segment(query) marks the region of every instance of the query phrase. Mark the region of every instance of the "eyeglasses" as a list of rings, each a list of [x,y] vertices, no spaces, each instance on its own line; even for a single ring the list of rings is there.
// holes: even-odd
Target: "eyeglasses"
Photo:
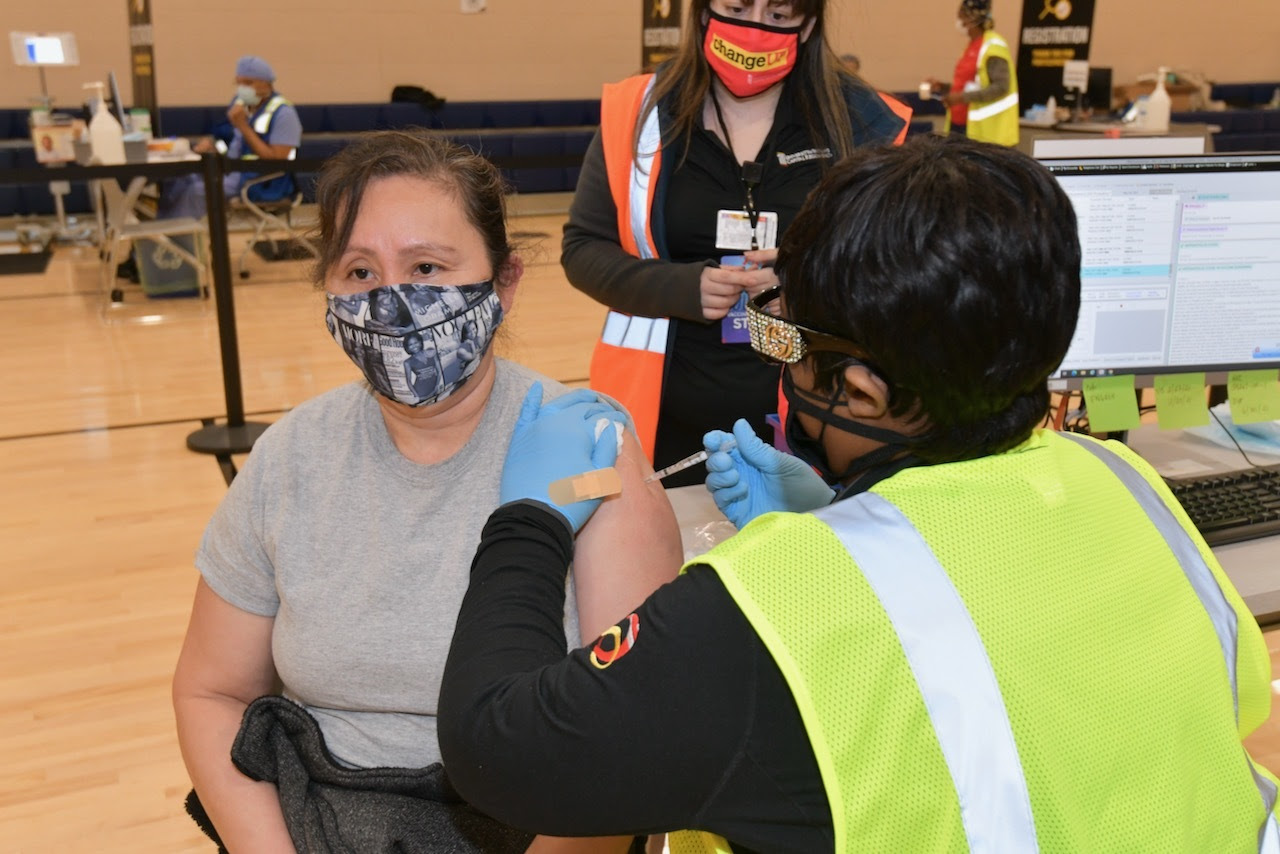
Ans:
[[[825,351],[842,353],[860,360],[865,359],[865,352],[847,340],[809,328],[771,313],[766,309],[781,297],[781,286],[776,286],[757,295],[747,305],[747,324],[751,348],[766,361],[779,364],[794,364],[799,362],[810,352]]]

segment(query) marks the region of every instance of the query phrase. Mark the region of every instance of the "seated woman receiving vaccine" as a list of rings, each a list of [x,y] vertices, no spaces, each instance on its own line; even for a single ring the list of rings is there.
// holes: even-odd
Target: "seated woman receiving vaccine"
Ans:
[[[467,150],[421,133],[387,132],[365,136],[328,161],[317,188],[322,250],[315,277],[326,293],[328,331],[365,376],[295,408],[263,434],[205,532],[195,560],[200,573],[189,628],[173,684],[181,749],[207,823],[233,851],[525,850],[532,836],[506,828],[461,804],[438,764],[436,701],[444,658],[467,581],[467,568],[485,518],[496,507],[505,454],[517,417],[596,394],[568,389],[494,353],[523,268],[507,239],[502,181],[495,167]],[[660,485],[641,482],[651,470],[629,432],[616,467],[625,487],[582,531],[556,641],[565,649],[594,637],[676,572],[680,558],[679,531]]]

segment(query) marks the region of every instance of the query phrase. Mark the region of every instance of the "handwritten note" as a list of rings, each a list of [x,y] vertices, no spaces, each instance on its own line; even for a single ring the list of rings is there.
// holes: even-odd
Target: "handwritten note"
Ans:
[[[1163,430],[1182,429],[1195,426],[1202,426],[1208,423],[1209,417],[1206,400],[1204,373],[1161,376],[1155,377],[1155,399],[1159,427]]]
[[[1094,433],[1123,431],[1135,428],[1140,424],[1133,374],[1084,379],[1083,391],[1088,413],[1090,431]]]
[[[1232,420],[1237,424],[1253,423],[1280,419],[1280,381],[1276,370],[1234,371],[1228,374],[1228,391]]]

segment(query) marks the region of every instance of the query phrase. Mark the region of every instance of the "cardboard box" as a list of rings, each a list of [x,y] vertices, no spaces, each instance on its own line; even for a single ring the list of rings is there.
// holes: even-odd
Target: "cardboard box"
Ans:
[[[1170,97],[1172,111],[1179,112],[1194,110],[1199,108],[1197,103],[1200,95],[1200,87],[1187,83],[1180,83],[1174,84],[1166,83],[1165,87]],[[1155,90],[1155,81],[1149,81],[1115,87],[1116,98],[1124,104],[1128,104],[1143,95],[1148,95]]]

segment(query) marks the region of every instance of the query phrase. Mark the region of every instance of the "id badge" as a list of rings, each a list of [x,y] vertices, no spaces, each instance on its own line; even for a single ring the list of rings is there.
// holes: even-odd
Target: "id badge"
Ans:
[[[748,296],[745,290],[740,296],[738,301],[722,319],[722,343],[731,344],[748,343],[750,339],[747,324],[747,315],[746,308]]]
[[[746,211],[721,209],[717,212],[716,247],[720,249],[730,249],[743,251],[752,250],[750,220]],[[777,247],[778,213],[770,211],[760,211],[757,219],[756,236],[759,249],[772,249]]]
[[[745,290],[739,297],[738,301],[722,319],[722,343],[732,344],[749,343],[749,335],[747,323],[746,307],[748,296]],[[721,267],[736,266],[743,267],[745,259],[741,255],[721,257],[720,261]]]

